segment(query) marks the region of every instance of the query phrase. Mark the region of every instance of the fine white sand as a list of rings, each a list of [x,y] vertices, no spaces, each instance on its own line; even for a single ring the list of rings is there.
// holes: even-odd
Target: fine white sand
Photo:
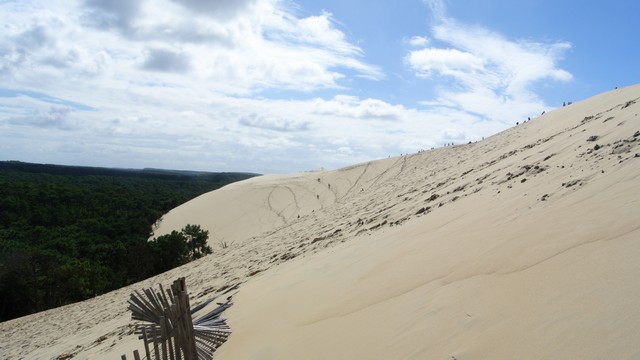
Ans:
[[[74,355],[74,359],[116,359],[143,345],[132,333],[126,301],[130,292],[156,283],[169,284],[176,278],[185,275],[193,305],[210,298],[230,284],[242,283],[231,308],[225,314],[234,333],[214,357],[218,359],[631,359],[640,358],[640,145],[640,85],[615,90],[553,111],[480,142],[444,148],[356,165],[345,169],[252,178],[202,196],[169,212],[155,232],[157,236],[191,223],[210,229],[214,254],[134,286],[76,304],[0,324],[0,351],[6,359],[54,359],[61,355]]]

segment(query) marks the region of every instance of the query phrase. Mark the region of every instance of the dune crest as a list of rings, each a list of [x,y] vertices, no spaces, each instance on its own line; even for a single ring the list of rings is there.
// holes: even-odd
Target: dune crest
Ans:
[[[441,359],[640,358],[638,341],[640,281],[640,123],[640,84],[611,91],[545,114],[482,141],[365,163],[338,170],[259,177],[236,183],[193,200],[165,214],[155,234],[163,234],[192,222],[210,230],[214,254],[139,284],[80,303],[0,324],[3,336],[0,345],[8,359],[47,359],[66,354],[78,359],[115,358],[141,346],[131,333],[125,299],[132,290],[185,275],[194,305],[237,283],[243,283],[226,315],[233,334],[216,355],[217,359]]]

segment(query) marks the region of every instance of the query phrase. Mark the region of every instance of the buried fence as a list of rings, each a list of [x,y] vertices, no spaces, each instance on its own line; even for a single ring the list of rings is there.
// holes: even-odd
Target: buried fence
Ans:
[[[164,360],[210,360],[217,348],[225,342],[231,331],[224,319],[219,318],[222,312],[231,306],[230,295],[224,303],[218,303],[218,307],[208,313],[193,320],[193,316],[215,299],[211,299],[191,309],[184,278],[178,278],[172,285],[170,289],[165,289],[159,284],[159,292],[151,288],[144,289],[142,293],[135,291],[131,295],[129,301],[129,309],[132,313],[132,319],[143,322],[136,325],[135,332],[144,342],[145,359]],[[133,354],[135,360],[141,360],[139,352],[135,350]],[[224,292],[237,289],[237,285]],[[122,355],[121,360],[127,360],[126,355]]]

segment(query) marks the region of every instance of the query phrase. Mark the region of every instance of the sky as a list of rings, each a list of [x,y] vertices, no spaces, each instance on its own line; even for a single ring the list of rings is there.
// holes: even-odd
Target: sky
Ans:
[[[381,158],[483,139],[570,101],[575,102],[612,89],[640,82],[640,50],[638,46],[640,3],[636,0],[600,2],[541,0],[409,0],[393,1],[371,0],[138,0],[0,0],[0,160],[106,167],[285,173],[338,168]]]

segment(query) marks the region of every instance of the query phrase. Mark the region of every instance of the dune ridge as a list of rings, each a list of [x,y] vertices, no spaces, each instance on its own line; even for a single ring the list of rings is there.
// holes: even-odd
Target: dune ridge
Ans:
[[[116,358],[141,346],[132,334],[125,300],[131,291],[185,275],[194,305],[237,283],[243,283],[226,315],[233,334],[215,357],[221,359],[342,359],[365,358],[440,359],[639,358],[640,312],[636,300],[640,294],[640,144],[640,84],[614,90],[550,112],[479,142],[443,148],[360,164],[339,170],[263,176],[236,183],[188,202],[165,215],[155,231],[156,236],[192,223],[211,231],[214,254],[138,284],[76,304],[0,324],[2,353],[9,359],[49,359],[67,355],[77,359]]]

